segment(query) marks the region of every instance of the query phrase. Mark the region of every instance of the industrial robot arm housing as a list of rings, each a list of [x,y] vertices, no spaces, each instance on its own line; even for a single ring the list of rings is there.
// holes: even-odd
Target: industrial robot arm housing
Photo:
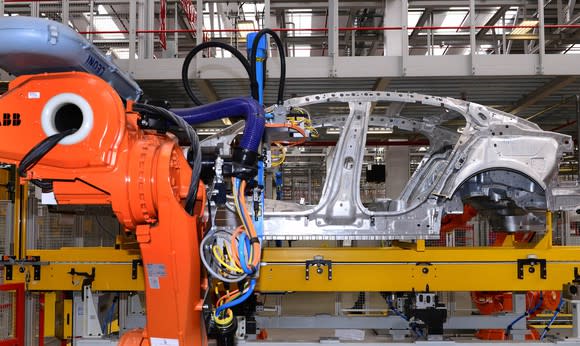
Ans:
[[[122,345],[155,345],[157,341],[165,339],[179,341],[179,345],[196,345],[202,343],[203,337],[201,315],[201,278],[198,250],[201,233],[205,193],[203,184],[199,185],[194,212],[189,214],[184,207],[190,187],[192,171],[175,136],[151,130],[140,129],[138,125],[139,114],[134,111],[131,101],[125,106],[116,91],[100,78],[82,72],[67,72],[19,77],[10,83],[8,92],[0,97],[0,107],[4,116],[1,139],[0,161],[19,165],[23,157],[40,156],[30,149],[43,150],[43,145],[34,147],[48,137],[65,132],[70,133],[36,162],[27,166],[26,178],[46,188],[51,188],[59,204],[110,204],[117,217],[127,230],[135,232],[141,250],[146,278],[147,326],[143,332],[128,333],[121,341]]]

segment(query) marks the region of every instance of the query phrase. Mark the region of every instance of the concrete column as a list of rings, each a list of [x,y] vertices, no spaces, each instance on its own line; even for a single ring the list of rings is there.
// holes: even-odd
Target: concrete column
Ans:
[[[384,19],[384,26],[389,27],[406,26],[407,18],[402,16],[404,2],[400,0],[386,0],[385,4]],[[403,56],[403,36],[406,36],[407,32],[402,30],[386,30],[384,34],[384,56]]]
[[[386,197],[392,199],[397,199],[407,183],[409,179],[409,169],[410,159],[408,146],[400,146],[396,147],[388,147],[385,152],[386,174]]]
[[[270,0],[265,0],[264,3],[264,15],[263,24],[264,28],[270,28],[274,26],[272,26],[271,9],[271,5]]]
[[[339,25],[339,0],[328,0],[328,55],[331,59],[331,68],[329,72],[329,77],[336,77],[336,59],[339,54],[339,31],[338,33]]]
[[[195,29],[196,29],[196,44],[198,45],[202,43],[203,43],[203,16],[204,4],[203,0],[197,0],[196,3],[196,9],[198,16]],[[210,3],[209,7],[213,6],[213,3]]]
[[[138,0],[137,7],[138,19],[138,23],[137,28],[141,30],[154,30],[154,2],[146,0]],[[139,44],[138,47],[138,53],[139,59],[149,59],[153,58],[154,48],[154,34],[149,33],[145,34],[137,34]]]
[[[61,21],[63,24],[68,26],[69,18],[70,17],[69,12],[69,0],[62,0],[61,15],[62,21]]]
[[[130,0],[129,7],[129,53],[128,72],[132,75],[134,72],[135,66],[135,56],[137,47],[136,42],[137,38],[136,34],[137,14],[137,4],[136,0]]]

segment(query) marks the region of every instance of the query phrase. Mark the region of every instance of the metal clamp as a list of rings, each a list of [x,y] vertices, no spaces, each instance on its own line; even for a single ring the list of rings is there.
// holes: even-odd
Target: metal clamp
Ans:
[[[138,266],[141,265],[142,267],[143,263],[142,259],[134,259],[132,262],[132,267],[131,276],[133,280],[136,280],[138,276]]]
[[[322,274],[323,272],[323,268],[321,267],[327,267],[328,275],[328,281],[332,280],[332,261],[330,260],[324,260],[322,256],[315,256],[313,260],[306,260],[305,263],[305,279],[308,280],[310,279],[310,267],[312,266],[316,266],[317,268],[316,270],[318,274]]]
[[[93,282],[95,279],[95,267],[92,267],[91,273],[85,272],[79,272],[74,269],[76,268],[72,268],[67,274],[69,274],[74,277],[75,275],[78,276],[83,277],[82,285],[83,289],[87,286],[91,286]]]
[[[524,279],[524,266],[529,266],[528,271],[530,273],[535,273],[535,267],[538,263],[540,266],[540,279],[547,279],[547,263],[545,259],[529,258],[527,259],[517,259],[517,273],[518,279]]]
[[[13,278],[13,264],[15,264],[15,261],[16,257],[14,256],[3,256],[2,259],[2,264],[5,268],[5,277],[6,281],[11,281]]]
[[[27,259],[30,262],[32,262],[33,272],[33,279],[36,281],[40,280],[41,276],[40,263],[40,257],[38,256],[28,256]]]

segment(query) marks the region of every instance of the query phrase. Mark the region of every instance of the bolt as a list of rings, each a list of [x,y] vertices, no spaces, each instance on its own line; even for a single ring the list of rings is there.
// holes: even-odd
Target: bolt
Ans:
[[[532,265],[531,268],[530,266],[528,270],[529,272],[530,273],[534,273],[535,271],[535,269]]]
[[[425,274],[429,273],[429,268],[425,267],[423,268],[422,269],[422,273]]]
[[[323,271],[322,267],[318,267],[317,269],[317,273],[320,274],[324,273],[323,272]]]

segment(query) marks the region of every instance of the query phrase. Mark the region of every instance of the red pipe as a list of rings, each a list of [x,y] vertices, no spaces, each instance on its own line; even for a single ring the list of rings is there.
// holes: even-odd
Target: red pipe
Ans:
[[[39,341],[38,346],[44,346],[44,339],[45,317],[45,293],[40,293],[39,296],[39,326],[38,337]]]
[[[400,26],[384,26],[382,27],[341,27],[337,29],[340,31],[388,31],[405,30]],[[407,27],[406,30],[469,30],[471,26],[422,26],[420,27]],[[274,28],[271,30],[278,32],[298,32],[302,31],[313,32],[327,32],[329,28]],[[487,25],[475,26],[475,30],[486,29],[506,29],[527,28],[532,29],[539,27],[536,25],[525,26],[511,25],[491,26]],[[136,30],[136,33],[141,34],[151,33],[155,34],[164,33],[192,33],[196,30],[182,29],[173,29],[169,30]],[[257,31],[254,29],[204,29],[203,33],[229,33],[250,32]],[[117,31],[80,31],[79,34],[115,34],[117,33],[128,34],[129,30],[119,30]],[[580,24],[547,24],[544,28],[580,28]],[[20,0],[11,0],[14,1],[22,1]]]

